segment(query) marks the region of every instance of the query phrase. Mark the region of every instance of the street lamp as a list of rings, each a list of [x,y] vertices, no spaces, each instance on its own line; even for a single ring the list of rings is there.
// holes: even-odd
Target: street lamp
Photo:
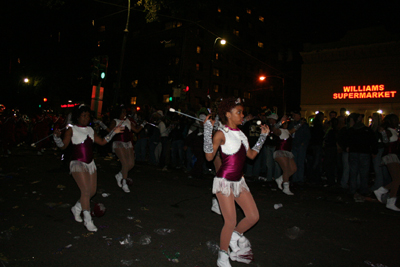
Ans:
[[[214,41],[211,58],[210,62],[209,79],[208,91],[207,95],[209,95],[213,88],[212,87],[212,83],[213,69],[213,65],[215,57],[215,47],[218,41],[221,45],[225,45],[226,44],[226,40],[220,37],[217,37]]]
[[[29,79],[28,78],[24,78],[23,82],[24,80],[24,83],[29,83]]]

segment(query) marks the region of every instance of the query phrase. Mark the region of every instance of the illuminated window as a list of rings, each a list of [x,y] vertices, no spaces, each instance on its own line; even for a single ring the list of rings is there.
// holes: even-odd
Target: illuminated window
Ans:
[[[200,80],[196,80],[195,83],[195,88],[200,89],[202,88],[202,81]]]
[[[222,12],[222,11],[220,7],[219,6],[217,10],[219,14],[220,13]]]
[[[250,92],[244,92],[244,98],[249,99],[251,99],[251,95]]]
[[[215,60],[219,60],[220,56],[220,54],[219,53],[215,53]]]
[[[182,22],[176,22],[176,27],[181,27],[182,26]]]
[[[236,16],[236,21],[239,22],[240,20],[239,16]]]
[[[137,97],[131,97],[130,105],[131,104],[132,105],[136,105]]]
[[[262,42],[258,42],[258,47],[263,48],[264,46],[264,45]]]
[[[251,9],[247,8],[249,9],[246,10],[247,14],[251,14]]]
[[[239,31],[234,29],[233,32],[234,35],[239,36]]]
[[[198,46],[196,48],[196,53],[199,54],[201,53],[201,48],[202,47]]]
[[[202,71],[203,67],[202,69],[202,64],[200,63],[196,63],[196,71]]]
[[[264,17],[260,16],[259,15],[259,20],[262,22],[264,22]]]
[[[220,76],[220,70],[215,68],[213,70],[213,75],[216,76]]]
[[[170,99],[170,96],[168,95],[163,95],[163,103],[168,103]]]
[[[133,88],[135,88],[137,86],[138,82],[138,80],[135,80],[131,82]]]
[[[175,21],[173,22],[169,22],[165,24],[165,29],[170,29],[180,27],[182,26],[182,22],[179,22]]]
[[[217,93],[219,90],[219,85],[218,84],[214,84],[213,87],[213,91]]]

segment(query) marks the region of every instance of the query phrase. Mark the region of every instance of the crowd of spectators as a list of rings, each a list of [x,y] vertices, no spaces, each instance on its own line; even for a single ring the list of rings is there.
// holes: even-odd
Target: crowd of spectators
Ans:
[[[390,183],[392,180],[387,168],[382,162],[385,146],[382,140],[380,127],[383,121],[383,116],[375,112],[366,126],[363,114],[352,113],[347,115],[342,112],[338,115],[334,110],[326,116],[320,111],[311,122],[307,122],[298,110],[289,114],[287,127],[288,131],[301,123],[301,127],[292,134],[292,151],[297,170],[290,178],[291,187],[317,186],[335,188],[348,193],[357,201],[364,201],[366,197],[373,197],[373,191]],[[207,174],[215,173],[214,164],[205,160],[203,149],[203,123],[169,110],[171,106],[167,105],[160,109],[147,105],[140,110],[129,108],[127,116],[138,125],[146,121],[145,127],[133,138],[136,163],[155,166],[161,171],[181,170],[190,178],[202,179]],[[55,148],[51,138],[45,139],[56,128],[64,128],[67,123],[67,114],[51,114],[44,112],[29,117],[18,113],[5,110],[1,117],[0,133],[2,149],[2,156],[10,156],[14,147],[24,144],[30,145],[34,142],[37,155],[41,155],[45,149]],[[278,137],[270,134],[259,154],[254,160],[247,159],[244,171],[245,178],[249,182],[259,181],[270,182],[282,175],[282,171],[273,157]],[[259,121],[268,125],[272,129],[279,119],[278,115],[268,111],[259,109],[255,111],[251,110],[247,112],[245,121],[241,128],[247,137],[251,147],[258,140],[260,133]],[[193,117],[204,119],[209,112],[207,108],[201,107],[195,110],[183,105],[177,109]],[[116,157],[111,152],[110,146],[96,148],[98,153],[107,158]],[[100,119],[108,126],[111,121],[107,111]],[[92,125],[99,134],[107,134],[93,123]]]

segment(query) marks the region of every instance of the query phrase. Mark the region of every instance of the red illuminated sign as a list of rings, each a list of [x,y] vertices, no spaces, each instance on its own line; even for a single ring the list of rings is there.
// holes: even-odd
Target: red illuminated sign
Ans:
[[[73,107],[77,105],[80,105],[78,104],[65,104],[61,105],[61,108],[68,108]]]
[[[380,98],[394,98],[397,91],[385,91],[385,88],[383,84],[379,85],[374,85],[352,86],[344,86],[343,88],[343,92],[339,93],[333,93],[333,99],[357,99]]]

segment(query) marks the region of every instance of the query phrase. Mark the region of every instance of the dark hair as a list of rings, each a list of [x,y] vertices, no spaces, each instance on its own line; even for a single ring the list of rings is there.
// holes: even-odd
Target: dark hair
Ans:
[[[72,112],[71,121],[73,124],[77,124],[78,123],[78,119],[81,115],[82,113],[87,112],[91,113],[90,107],[83,104],[82,104],[78,106],[75,106]]]
[[[332,114],[332,113],[336,115],[337,115],[337,112],[336,111],[332,111],[328,114]]]
[[[399,121],[399,117],[397,115],[393,114],[388,114],[388,115],[384,117],[382,125],[382,126],[385,130],[387,127],[396,128],[398,127]]]
[[[221,103],[219,104],[218,109],[218,113],[219,117],[221,120],[221,122],[225,124],[227,122],[226,113],[231,111],[231,110],[237,106],[242,105],[241,101],[236,101],[239,99],[232,97],[228,97],[230,98],[223,99]]]
[[[112,118],[115,119],[119,119],[120,115],[121,115],[122,111],[123,110],[125,109],[126,111],[126,107],[123,105],[119,105],[115,107],[112,110]]]

